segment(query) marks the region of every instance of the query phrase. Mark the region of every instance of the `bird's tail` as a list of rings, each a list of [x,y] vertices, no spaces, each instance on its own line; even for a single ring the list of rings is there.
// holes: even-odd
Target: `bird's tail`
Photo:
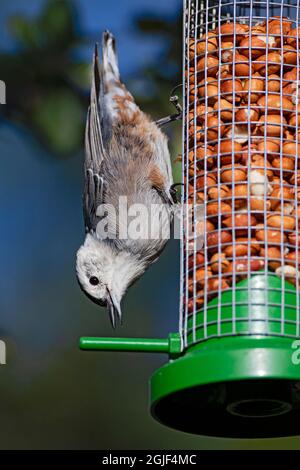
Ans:
[[[102,79],[102,88],[104,104],[107,116],[109,116],[111,124],[120,121],[132,121],[139,110],[138,106],[136,105],[132,96],[121,81],[119,72],[118,59],[116,51],[116,42],[114,36],[108,31],[104,31],[102,39],[102,54],[103,54],[101,67],[102,71],[101,75]]]
[[[103,68],[105,76],[105,80],[108,82],[113,81],[120,82],[120,76],[118,64],[118,59],[116,51],[116,42],[114,37],[107,29],[103,34],[102,41],[103,63]]]

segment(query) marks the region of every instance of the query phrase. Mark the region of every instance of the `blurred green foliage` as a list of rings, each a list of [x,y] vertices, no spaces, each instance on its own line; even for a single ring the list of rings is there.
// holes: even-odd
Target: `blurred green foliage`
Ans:
[[[10,20],[10,28],[16,50],[0,53],[0,61],[1,77],[9,86],[7,101],[7,105],[0,108],[7,118],[21,123],[31,129],[35,134],[52,153],[59,156],[67,156],[82,147],[82,137],[88,98],[87,94],[89,66],[85,63],[78,62],[75,57],[75,51],[77,47],[85,43],[87,39],[80,30],[74,4],[67,0],[49,0],[45,5],[39,16],[32,19],[27,18],[21,15],[15,15]]]
[[[64,157],[72,154],[82,148],[83,135],[86,111],[88,104],[88,96],[90,64],[76,59],[76,49],[91,40],[82,33],[76,6],[69,0],[48,0],[38,16],[31,19],[18,14],[10,18],[10,29],[15,47],[13,51],[0,51],[1,79],[9,84],[7,105],[0,110],[6,117],[15,122],[19,122],[28,127],[53,155]],[[162,35],[162,52],[158,61],[151,63],[139,72],[146,85],[145,92],[136,97],[138,101],[145,110],[158,119],[163,116],[175,112],[168,99],[173,86],[181,82],[181,18],[179,14],[165,19],[149,16],[136,18],[135,26],[139,32],[148,35]],[[179,148],[180,126],[176,125],[168,128],[173,150]]]

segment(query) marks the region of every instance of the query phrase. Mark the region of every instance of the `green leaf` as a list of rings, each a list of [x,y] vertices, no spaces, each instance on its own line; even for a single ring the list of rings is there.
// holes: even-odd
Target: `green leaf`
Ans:
[[[12,33],[17,40],[20,44],[22,46],[28,49],[31,48],[35,48],[39,47],[39,30],[37,25],[35,22],[31,22],[25,18],[20,15],[15,15],[10,18],[9,22],[9,26]]]
[[[168,22],[164,19],[162,19],[158,17],[138,17],[136,20],[136,24],[138,29],[144,33],[153,33],[165,35],[167,31],[168,27]]]
[[[58,46],[59,45],[65,48],[71,43],[76,35],[75,31],[76,15],[74,8],[69,0],[49,0],[38,21],[39,27],[42,33],[50,45]]]
[[[68,70],[66,71],[69,78],[73,83],[82,88],[89,88],[91,79],[91,65],[86,63],[72,63],[74,64],[70,64]]]
[[[58,154],[66,155],[76,150],[80,147],[83,140],[83,128],[84,118],[82,108],[78,98],[67,90],[57,90],[48,94],[44,99],[39,102],[34,111],[32,117],[33,123],[42,137],[48,147],[53,151]]]

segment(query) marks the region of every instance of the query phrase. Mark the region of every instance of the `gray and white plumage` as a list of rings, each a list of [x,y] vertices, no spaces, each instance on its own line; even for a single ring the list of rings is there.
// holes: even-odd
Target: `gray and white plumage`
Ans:
[[[131,95],[120,80],[114,37],[107,30],[103,35],[102,50],[103,54],[102,63],[99,62],[97,45],[94,52],[90,104],[87,116],[85,143],[85,182],[83,204],[86,237],[84,243],[77,252],[76,269],[78,281],[85,294],[93,301],[108,308],[113,327],[116,322],[116,316],[121,319],[121,300],[128,287],[137,280],[158,257],[167,242],[172,216],[172,197],[170,191],[173,182],[170,159],[166,137],[153,121],[139,109]],[[127,218],[123,218],[118,208],[121,195],[127,198],[128,207],[134,204],[141,204],[150,210],[152,206],[157,213],[150,240],[146,221],[141,224],[140,236],[123,238],[119,236],[122,226],[128,224]],[[99,236],[97,226],[103,218],[106,207],[113,207],[115,211],[107,210],[106,214],[117,236],[111,239]]]

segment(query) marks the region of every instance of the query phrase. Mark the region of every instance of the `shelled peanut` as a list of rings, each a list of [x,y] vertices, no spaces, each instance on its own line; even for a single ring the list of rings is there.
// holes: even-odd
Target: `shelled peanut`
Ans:
[[[300,157],[300,110],[298,104],[300,93],[297,83],[299,77],[300,61],[298,33],[293,22],[286,18],[273,17],[269,21],[251,26],[244,24],[228,22],[197,39],[190,38],[188,46],[188,62],[186,77],[188,96],[187,117],[189,124],[186,145],[188,156],[187,174],[189,189],[189,201],[192,205],[195,201],[205,203],[205,244],[203,250],[193,251],[189,254],[188,290],[190,295],[189,311],[193,311],[195,301],[197,309],[203,305],[205,297],[209,300],[235,283],[262,269],[270,271],[296,285],[300,260],[298,232],[300,225]]]

